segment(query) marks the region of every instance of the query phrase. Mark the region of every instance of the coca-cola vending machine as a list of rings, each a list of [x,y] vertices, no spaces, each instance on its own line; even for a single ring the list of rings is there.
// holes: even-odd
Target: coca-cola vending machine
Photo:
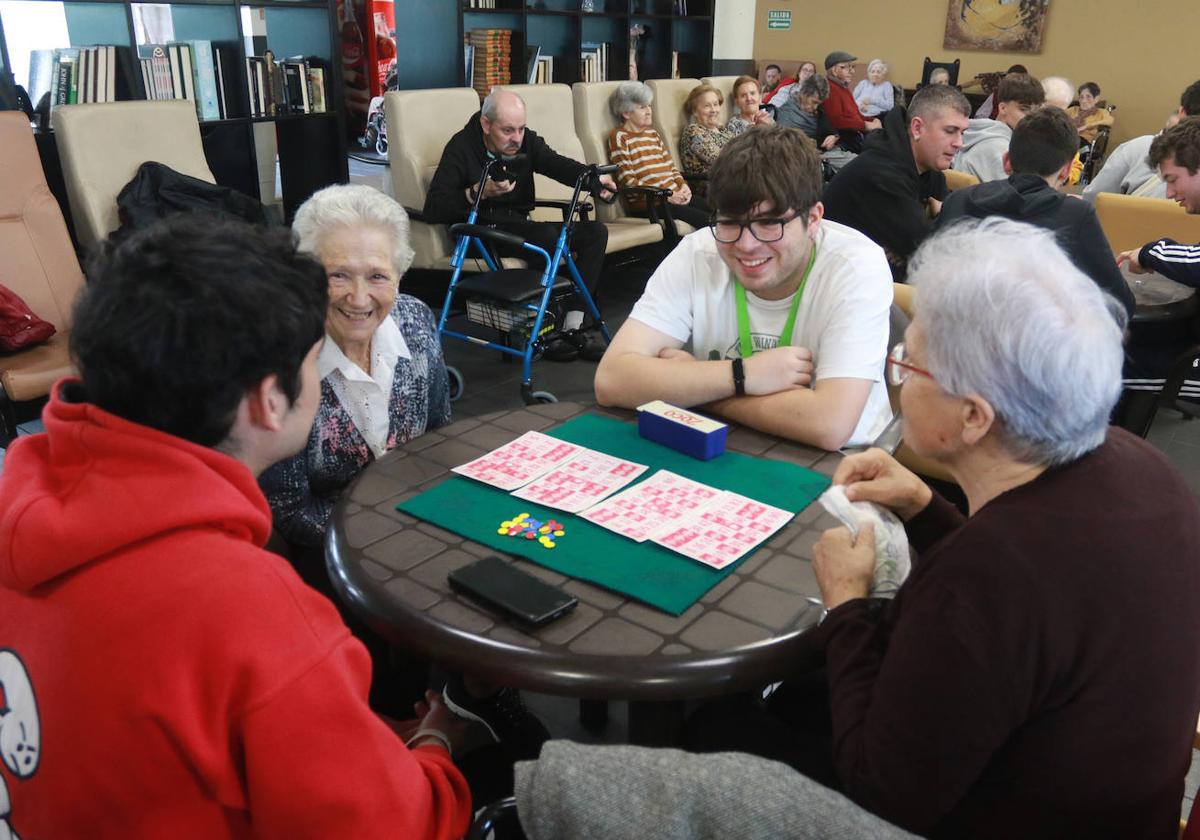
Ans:
[[[382,96],[387,87],[388,76],[394,69],[396,57],[394,6],[392,0],[338,0],[338,12],[341,23],[341,57],[343,68],[348,132],[352,138],[360,138],[366,129],[373,99]]]

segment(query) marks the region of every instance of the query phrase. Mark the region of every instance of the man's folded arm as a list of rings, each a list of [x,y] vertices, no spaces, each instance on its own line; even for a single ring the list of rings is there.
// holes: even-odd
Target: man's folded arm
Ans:
[[[762,396],[747,396],[726,398],[705,406],[708,410],[725,418],[775,436],[789,439],[832,451],[846,445],[855,430],[873,386],[871,380],[848,378],[832,378],[817,381],[813,388],[796,388]]]
[[[684,342],[630,317],[624,323],[611,343],[598,367],[594,383],[596,399],[601,405],[634,408],[646,402],[659,399],[683,407],[689,407],[731,396],[734,392],[731,361],[725,360],[701,362],[691,358],[671,359],[659,357],[662,350],[679,350]]]

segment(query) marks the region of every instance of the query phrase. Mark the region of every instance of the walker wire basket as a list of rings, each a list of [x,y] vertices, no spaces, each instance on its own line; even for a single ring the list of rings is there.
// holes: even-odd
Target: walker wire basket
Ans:
[[[519,304],[507,304],[485,299],[469,299],[466,303],[466,314],[469,322],[494,329],[501,333],[517,335],[528,338],[537,316],[537,308]],[[552,312],[547,310],[539,333],[543,335],[554,329],[554,318]]]

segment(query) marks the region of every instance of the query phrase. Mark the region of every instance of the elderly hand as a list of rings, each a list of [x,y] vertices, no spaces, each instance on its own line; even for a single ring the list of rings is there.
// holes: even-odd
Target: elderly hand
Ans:
[[[1140,274],[1153,273],[1152,269],[1142,266],[1139,261],[1140,248],[1124,251],[1117,256],[1116,261],[1118,268],[1123,267],[1127,268],[1132,274]]]
[[[859,530],[857,539],[851,536],[849,529],[843,526],[825,531],[814,547],[813,568],[825,607],[831,610],[847,601],[868,596],[873,578],[876,561],[874,523],[867,522]]]
[[[810,384],[814,370],[811,350],[803,347],[780,346],[767,351],[756,353],[750,358],[744,361],[745,385],[746,393],[750,395],[766,395],[802,387],[806,387]]]
[[[892,510],[904,521],[908,521],[927,507],[932,498],[932,491],[919,477],[901,465],[891,456],[878,447],[863,452],[847,456],[840,463],[832,479],[834,485],[844,485],[847,498],[852,501],[867,501],[879,504]]]
[[[829,135],[824,138],[821,144],[820,148],[827,151],[832,149],[837,143],[839,139],[837,135]]]
[[[601,175],[598,180],[604,188],[601,192],[601,198],[608,199],[617,194],[618,187],[611,175]]]
[[[929,215],[932,217],[937,217],[940,213],[943,202],[932,197],[926,199]]]
[[[691,199],[691,193],[689,188],[685,185],[682,189],[674,191],[667,199],[668,203],[676,205],[685,205],[689,203]]]
[[[877,130],[881,128],[881,122],[878,118],[874,118],[865,121],[865,126],[868,131]]]
[[[497,181],[489,177],[484,186],[483,197],[488,199],[511,192],[516,187],[516,180],[503,180]],[[473,195],[474,187],[468,187],[468,196]]]
[[[754,123],[758,125],[764,125],[773,123],[774,121],[771,115],[768,111],[759,109],[754,116]]]

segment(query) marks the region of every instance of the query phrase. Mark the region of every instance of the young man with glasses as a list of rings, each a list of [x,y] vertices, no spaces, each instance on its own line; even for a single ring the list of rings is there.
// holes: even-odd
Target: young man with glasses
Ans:
[[[764,126],[731,140],[710,171],[709,194],[714,211],[714,224],[687,237],[659,266],[642,296],[603,357],[594,382],[599,403],[632,408],[657,398],[684,407],[696,406],[761,431],[831,450],[870,442],[892,416],[882,378],[889,331],[892,280],[882,250],[856,231],[824,220],[820,196],[822,181],[819,152],[802,132],[778,126]]]

